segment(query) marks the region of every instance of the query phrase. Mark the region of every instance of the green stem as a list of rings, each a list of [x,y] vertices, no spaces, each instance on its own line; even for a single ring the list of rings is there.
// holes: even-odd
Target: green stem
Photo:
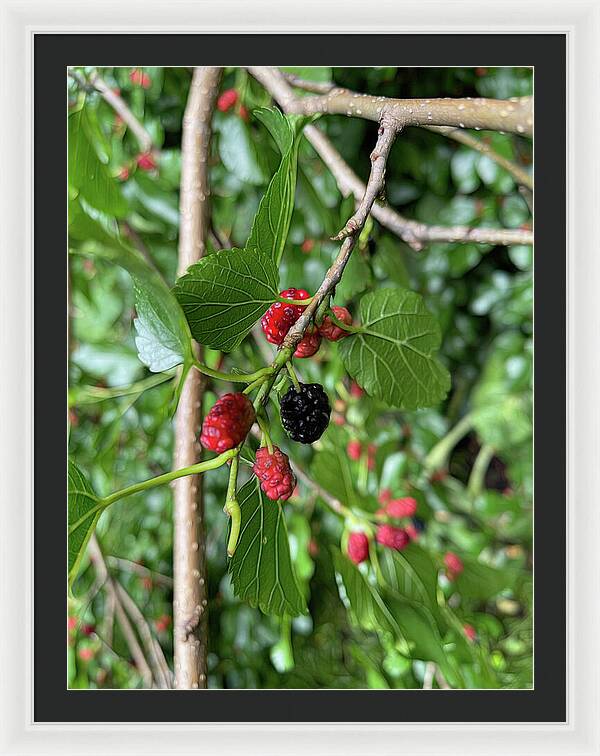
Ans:
[[[425,459],[424,463],[424,467],[427,472],[431,472],[443,468],[446,464],[449,456],[452,450],[457,444],[471,429],[473,425],[473,420],[471,415],[467,414],[433,447]]]
[[[292,364],[290,360],[286,363],[286,367],[291,380],[297,392],[300,392],[300,384]]]
[[[152,375],[131,385],[110,388],[91,386],[74,387],[69,389],[68,396],[69,406],[88,404],[119,397],[140,394],[146,390],[173,379],[174,374],[160,374]]]
[[[485,479],[485,475],[495,451],[493,447],[488,444],[484,444],[479,451],[470,474],[467,489],[472,499],[478,498],[484,487]]]
[[[211,459],[203,461],[187,467],[178,469],[136,484],[130,486],[113,493],[104,499],[107,506],[122,498],[172,481],[179,478],[191,475],[203,473],[209,470],[216,469],[224,464],[238,453],[237,449],[231,449]]]
[[[237,479],[239,466],[239,447],[236,451],[236,455],[232,458],[226,500],[224,510],[231,518],[231,524],[229,537],[227,547],[227,553],[230,558],[234,555],[239,536],[241,524],[241,510],[238,502],[236,498]]]
[[[312,302],[313,296],[303,300],[295,300],[278,297],[278,301],[282,303],[287,304],[303,306],[307,306]]]
[[[273,454],[273,446],[268,427],[266,419],[262,413],[257,414],[257,421],[261,431],[263,435],[263,443],[261,443],[262,446],[266,445],[269,451],[269,454]]]
[[[249,384],[265,376],[268,376],[272,371],[272,367],[270,366],[261,369],[251,374],[246,374],[226,373],[210,368],[197,360],[194,360],[193,365],[199,372],[210,377],[224,381],[248,383]]]
[[[358,333],[363,332],[364,329],[360,326],[353,326],[345,323],[341,321],[337,318],[331,309],[327,314],[334,324],[343,330],[352,333]]]

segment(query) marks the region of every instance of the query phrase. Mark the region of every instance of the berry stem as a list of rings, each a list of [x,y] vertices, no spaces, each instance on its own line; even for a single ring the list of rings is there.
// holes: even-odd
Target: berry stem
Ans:
[[[69,535],[88,519],[117,501],[133,494],[159,486],[179,478],[202,473],[220,467],[239,453],[237,448],[226,451],[211,459],[186,467],[178,469],[126,487],[98,500],[98,504],[88,511],[78,520],[69,527]]]
[[[313,297],[312,296],[302,300],[296,300],[279,297],[277,301],[285,304],[296,305],[305,307],[312,301]]]
[[[359,333],[363,331],[363,328],[359,326],[353,326],[345,323],[338,319],[332,310],[327,311],[327,315],[337,327],[341,328],[341,329],[350,333]]]
[[[236,549],[240,531],[241,521],[241,510],[238,502],[236,498],[237,479],[239,466],[239,452],[241,447],[237,447],[235,456],[232,457],[229,478],[226,500],[224,510],[231,517],[231,525],[227,548],[228,557],[232,557]]]
[[[212,369],[195,359],[193,365],[200,373],[216,379],[232,382],[239,382],[251,384],[267,376],[272,373],[273,368],[270,365],[253,373],[245,374],[227,373]]]
[[[300,384],[292,364],[290,360],[286,363],[286,367],[291,380],[297,392],[301,391],[300,390]]]
[[[473,424],[473,420],[471,415],[467,414],[433,447],[426,457],[423,465],[426,472],[431,472],[444,467],[452,450],[456,445],[471,429]]]
[[[262,437],[261,446],[267,446],[269,454],[273,454],[273,446],[269,431],[267,422],[265,417],[262,412],[257,414],[257,421],[259,426],[262,433]]]

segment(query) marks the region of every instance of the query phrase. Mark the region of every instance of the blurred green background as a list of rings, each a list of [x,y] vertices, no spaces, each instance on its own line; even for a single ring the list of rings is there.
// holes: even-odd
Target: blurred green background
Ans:
[[[400,413],[362,395],[348,379],[333,344],[325,343],[315,358],[298,362],[300,379],[324,384],[334,407],[333,422],[316,451],[294,444],[290,459],[321,483],[314,455],[328,451],[345,457],[348,441],[356,439],[372,451],[349,463],[359,492],[376,497],[383,488],[417,497],[419,544],[440,561],[448,550],[462,555],[466,576],[459,586],[440,575],[440,588],[461,624],[473,627],[476,663],[459,661],[468,687],[531,687],[532,681],[532,494],[531,399],[532,357],[532,248],[434,243],[417,254],[377,224],[369,224],[338,288],[335,301],[353,309],[363,290],[391,282],[420,292],[443,328],[442,358],[453,378],[448,401],[434,409]],[[288,621],[265,616],[234,598],[226,570],[224,500],[228,474],[222,468],[205,476],[209,609],[209,688],[422,688],[427,664],[407,658],[381,636],[359,629],[340,598],[329,547],[339,546],[344,523],[321,503],[311,487],[302,483],[286,507],[294,563],[309,600],[309,615]],[[133,340],[133,290],[128,274],[107,262],[71,255],[70,451],[101,495],[171,469],[174,435],[170,407],[175,380],[150,374],[139,362]],[[159,146],[155,169],[145,170],[137,164],[138,144],[100,95],[69,78],[69,108],[84,107],[93,127],[95,150],[117,178],[128,208],[122,231],[142,247],[170,284],[174,283],[177,260],[181,125],[191,74],[187,69],[144,68],[145,80],[126,68],[98,69],[107,83],[119,92]],[[485,156],[431,132],[411,127],[398,138],[388,161],[386,199],[404,215],[429,223],[517,227],[532,225],[529,209],[510,175]],[[221,89],[236,88],[240,98],[232,109],[214,114],[211,156],[212,224],[210,247],[244,246],[255,211],[279,159],[275,144],[250,111],[271,103],[269,95],[242,69],[226,69]],[[103,514],[97,530],[111,571],[139,606],[172,666],[172,501],[169,487],[117,503]],[[282,288],[295,285],[314,293],[339,246],[330,240],[354,209],[305,139],[300,150],[296,203],[281,273]],[[76,688],[141,688],[142,680],[87,558],[69,601],[69,686]],[[299,70],[299,74],[379,95],[406,97],[514,97],[533,93],[530,69],[336,68]],[[366,180],[377,125],[354,118],[327,116],[317,122],[354,170]],[[264,339],[250,336],[232,356],[207,351],[206,363],[248,372],[262,367],[274,352]],[[424,461],[434,448],[467,412],[475,412],[476,422],[424,479]],[[498,152],[527,167],[532,161],[532,142],[514,135],[480,132]],[[291,451],[280,429],[274,426],[274,442]],[[133,386],[126,395],[111,397],[112,388]],[[205,396],[206,408],[215,403],[214,385]]]

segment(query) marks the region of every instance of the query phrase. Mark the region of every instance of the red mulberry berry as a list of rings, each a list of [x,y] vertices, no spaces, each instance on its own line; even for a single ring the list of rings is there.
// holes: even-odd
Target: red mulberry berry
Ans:
[[[417,501],[411,497],[405,497],[404,498],[394,499],[387,502],[385,509],[387,515],[396,518],[411,517],[415,514],[417,507]]]
[[[347,452],[348,456],[351,460],[355,461],[359,460],[361,455],[362,449],[361,445],[359,441],[355,439],[348,441],[347,448]]]
[[[351,532],[348,539],[347,550],[348,557],[355,565],[363,562],[369,557],[369,543],[367,535],[362,532]]]
[[[205,418],[202,427],[201,442],[204,447],[219,454],[233,448],[243,441],[255,420],[255,412],[251,401],[246,395],[239,393],[229,393],[220,398],[211,409]]]
[[[350,389],[350,393],[353,398],[361,398],[364,394],[364,390],[354,381],[352,381]]]
[[[261,320],[261,325],[266,337],[269,342],[277,345],[281,345],[291,327],[298,319],[306,306],[288,304],[280,302],[273,303],[263,316]],[[309,298],[308,292],[302,289],[291,288],[280,292],[280,297],[295,300],[301,300]]]
[[[291,496],[296,485],[296,479],[291,469],[288,456],[277,447],[273,447],[273,451],[271,455],[267,447],[262,447],[257,450],[255,462],[253,466],[254,473],[261,482],[261,487],[269,499],[285,501]]]
[[[244,105],[240,105],[239,111],[239,115],[242,120],[246,122],[249,122],[250,118],[250,114],[248,110]]]
[[[463,631],[465,635],[470,642],[474,642],[477,637],[477,633],[474,627],[468,623],[463,625]]]
[[[228,89],[221,94],[217,100],[217,109],[222,112],[226,112],[233,107],[236,103],[238,99],[238,92],[234,89]]]
[[[392,526],[387,524],[384,524],[378,527],[376,535],[376,539],[378,543],[385,547],[399,551],[405,548],[410,543],[410,538],[405,529]]]
[[[319,330],[322,336],[326,339],[332,341],[337,341],[349,335],[349,332],[344,330],[335,324],[329,316],[325,316]],[[332,310],[336,318],[347,325],[352,325],[352,317],[349,311],[345,307],[333,306]]]
[[[301,251],[306,254],[309,254],[313,249],[315,245],[315,244],[314,240],[310,239],[305,239],[307,240],[304,240],[301,246]]]
[[[138,68],[135,68],[129,75],[130,80],[134,85],[139,86],[145,89],[150,89],[152,82],[151,78],[149,75]]]
[[[150,171],[156,169],[157,165],[154,157],[151,152],[146,152],[138,155],[136,159],[137,164],[140,169],[146,171]]]
[[[307,358],[313,356],[318,350],[321,344],[321,336],[318,331],[310,332],[305,334],[298,344],[294,353],[294,356],[298,358]]]
[[[444,557],[444,564],[447,569],[446,574],[449,580],[453,580],[464,571],[464,565],[462,560],[459,556],[452,552],[447,552]]]

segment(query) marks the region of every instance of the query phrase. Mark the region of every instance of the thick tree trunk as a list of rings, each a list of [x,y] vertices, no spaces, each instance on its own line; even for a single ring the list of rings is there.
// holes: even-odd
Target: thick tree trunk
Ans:
[[[175,687],[179,689],[207,688],[207,588],[204,519],[201,475],[178,479],[174,484],[174,544],[173,549],[174,591],[173,610]],[[211,121],[222,69],[213,67],[197,67],[194,72],[183,122],[180,198],[179,275],[204,255],[209,213],[209,192],[208,171]],[[174,470],[199,461],[201,451],[198,442],[198,434],[202,419],[203,379],[196,370],[191,370],[187,377],[181,396],[176,416],[175,431]]]

